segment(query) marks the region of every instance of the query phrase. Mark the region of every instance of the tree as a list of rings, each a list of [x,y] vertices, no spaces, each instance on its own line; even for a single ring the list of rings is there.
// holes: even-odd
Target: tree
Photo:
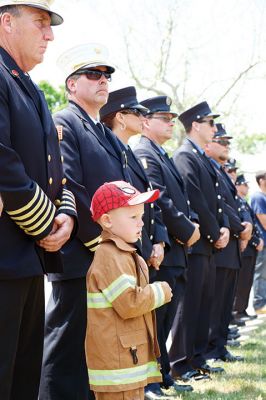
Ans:
[[[131,76],[137,88],[148,96],[167,95],[172,98],[175,110],[179,114],[188,108],[199,102],[207,99],[213,109],[221,113],[223,118],[231,124],[231,130],[244,132],[247,128],[241,122],[241,118],[244,113],[241,109],[241,95],[250,79],[264,78],[260,68],[265,62],[258,49],[262,42],[263,28],[257,29],[257,15],[256,5],[247,4],[245,12],[255,17],[253,22],[247,21],[248,28],[244,34],[248,36],[248,29],[253,31],[249,33],[253,40],[246,41],[245,54],[238,57],[239,42],[237,37],[230,37],[230,31],[234,32],[231,18],[231,14],[237,16],[245,10],[239,7],[239,2],[233,2],[227,8],[226,15],[219,10],[219,2],[210,10],[206,5],[196,12],[197,5],[195,1],[186,2],[185,0],[165,0],[165,8],[160,8],[161,3],[153,2],[152,8],[149,0],[142,5],[141,12],[145,16],[144,21],[147,37],[142,33],[141,39],[136,24],[129,24],[124,34],[124,42],[127,66]],[[226,48],[218,48],[225,34],[228,39],[228,48],[230,48],[230,41],[236,40],[235,54],[228,53]],[[185,132],[180,127],[172,143],[168,143],[169,148],[178,146],[182,142]],[[210,26],[210,35],[204,31],[203,27]],[[226,64],[230,62],[229,55],[233,61],[229,68]],[[145,6],[149,7],[149,13],[147,11]],[[234,29],[239,26],[234,24]],[[242,137],[237,142],[241,143]],[[213,50],[217,45],[217,51]]]
[[[237,138],[237,145],[238,149],[241,153],[252,154],[260,153],[261,152],[265,149],[266,145],[266,134],[264,133],[257,133],[250,135],[246,134],[240,135]]]
[[[59,89],[55,89],[48,81],[42,80],[44,81],[39,82],[38,86],[44,93],[50,112],[53,113],[63,108],[67,105],[67,100],[65,94],[65,90],[63,85],[59,86]]]

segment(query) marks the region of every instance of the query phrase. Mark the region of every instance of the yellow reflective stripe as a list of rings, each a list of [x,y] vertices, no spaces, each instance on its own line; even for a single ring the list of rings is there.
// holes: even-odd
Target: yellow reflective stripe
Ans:
[[[112,308],[112,304],[109,302],[108,301],[103,294],[104,293],[95,293],[87,292],[87,308],[94,308],[92,309],[98,308],[96,309],[103,308]]]
[[[49,219],[46,224],[41,227],[38,231],[32,232],[28,232],[28,230],[25,230],[25,233],[27,233],[32,236],[36,236],[43,232],[49,225],[52,221],[55,215],[56,208],[53,206],[52,214],[51,215]]]
[[[38,220],[35,224],[27,228],[28,233],[29,232],[33,231],[41,225],[47,218],[50,214],[51,212],[51,208],[55,206],[51,203],[49,203],[48,207],[45,213],[42,217],[42,218]],[[19,223],[18,224],[19,226],[23,228],[24,228],[25,224]]]
[[[26,205],[19,209],[12,211],[7,211],[10,216],[14,215],[19,214],[24,211],[25,211],[30,208],[37,198],[41,189],[40,188],[39,186],[36,186],[36,189],[35,194],[31,201],[26,204]]]
[[[154,295],[154,308],[157,308],[161,306],[165,303],[165,297],[163,289],[160,283],[161,282],[155,282],[150,285],[153,291]]]
[[[130,368],[111,370],[96,370],[88,369],[89,379],[91,385],[98,386],[104,386],[109,385],[113,386],[118,385],[131,384],[131,383],[144,381],[148,378],[153,377],[161,377],[161,376],[157,362],[150,362],[140,366]]]
[[[122,293],[129,288],[134,288],[135,290],[136,284],[136,278],[131,275],[123,274],[120,276],[107,287],[107,288],[103,289],[103,293],[110,303],[111,303]]]
[[[90,248],[88,249],[92,252],[95,252],[97,249],[99,245],[96,246],[92,248]]]
[[[21,221],[26,218],[24,214],[23,217],[16,217],[18,218],[11,217],[12,219],[16,221],[19,226],[26,226],[32,224],[43,212],[45,208],[46,208],[49,201],[49,199],[45,196],[43,195],[40,201],[40,202],[44,200],[44,202],[42,206],[37,213],[34,214],[33,218],[30,219],[20,223],[18,222]],[[39,202],[35,208],[31,211],[33,211],[35,212],[40,206]],[[27,215],[30,214],[29,212]],[[32,215],[32,212],[31,213]]]
[[[99,236],[94,239],[88,242],[84,243],[85,246],[88,247],[97,243],[99,243],[101,236]]]

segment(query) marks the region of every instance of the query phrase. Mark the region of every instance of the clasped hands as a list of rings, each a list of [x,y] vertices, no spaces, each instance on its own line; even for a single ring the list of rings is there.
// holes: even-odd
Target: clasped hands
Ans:
[[[69,239],[74,226],[74,219],[73,217],[63,213],[59,213],[55,218],[52,230],[49,235],[37,242],[38,245],[44,249],[49,252],[55,252],[61,249],[61,248]]]

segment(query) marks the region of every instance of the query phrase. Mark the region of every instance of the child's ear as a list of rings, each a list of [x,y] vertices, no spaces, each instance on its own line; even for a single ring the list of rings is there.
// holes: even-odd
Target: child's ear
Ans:
[[[105,228],[109,228],[109,230],[112,226],[111,218],[109,214],[105,213],[107,214],[103,214],[100,219],[101,225]]]

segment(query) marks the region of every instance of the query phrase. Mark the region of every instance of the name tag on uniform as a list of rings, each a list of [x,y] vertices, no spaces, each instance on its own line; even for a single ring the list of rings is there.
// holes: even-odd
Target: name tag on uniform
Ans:
[[[148,169],[147,159],[145,158],[141,158],[141,162],[142,164],[144,169]]]
[[[63,140],[63,126],[61,125],[57,125],[56,127],[58,136],[58,140],[61,141]]]

